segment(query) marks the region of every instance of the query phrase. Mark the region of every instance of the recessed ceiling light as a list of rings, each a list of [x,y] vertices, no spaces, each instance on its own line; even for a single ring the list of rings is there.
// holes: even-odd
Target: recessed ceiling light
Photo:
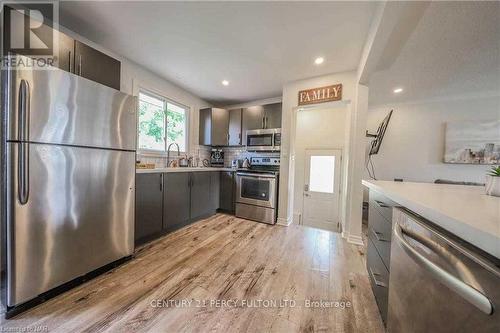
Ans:
[[[397,94],[397,93],[401,93],[403,90],[403,88],[396,88],[392,91]]]
[[[324,62],[324,58],[323,57],[319,57],[315,59],[315,64],[318,65],[322,64]]]
[[[223,80],[222,83],[222,85],[227,86],[229,85],[229,81],[225,80]]]

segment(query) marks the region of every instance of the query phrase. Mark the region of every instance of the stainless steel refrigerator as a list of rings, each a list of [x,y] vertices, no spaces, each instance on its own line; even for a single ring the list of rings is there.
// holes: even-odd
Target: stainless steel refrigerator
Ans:
[[[52,289],[132,254],[134,242],[136,118],[137,101],[134,97],[62,70],[18,70],[2,71],[2,184],[2,210],[6,256],[6,293],[4,301],[8,307],[14,307],[31,300]]]

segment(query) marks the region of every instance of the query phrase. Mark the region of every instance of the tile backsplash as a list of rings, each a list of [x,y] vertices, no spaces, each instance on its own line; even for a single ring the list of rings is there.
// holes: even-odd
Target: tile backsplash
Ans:
[[[256,156],[275,157],[279,157],[281,153],[277,152],[248,152],[245,147],[227,147],[223,148],[224,154],[224,167],[231,167],[231,163],[233,159],[240,159],[242,160],[246,158],[250,159],[252,157]]]
[[[142,163],[154,163],[156,168],[163,168],[167,166],[167,156],[150,154],[148,153],[143,153],[137,152],[136,159]],[[204,158],[210,161],[210,154],[211,148],[206,146],[197,146],[191,147],[191,151],[187,154],[189,158],[191,156],[195,158],[199,156],[201,166]],[[177,151],[171,151],[171,158],[177,158]],[[181,152],[181,156],[185,156],[182,154]]]
[[[223,147],[224,155],[224,167],[231,167],[231,163],[233,159],[239,159],[243,160],[246,158],[250,159],[250,158],[255,156],[278,157],[280,156],[279,152],[269,153],[271,152],[248,152],[245,147]],[[167,157],[162,155],[144,154],[138,152],[136,159],[142,163],[154,163],[157,168],[162,168],[167,166]],[[207,146],[200,146],[202,145],[192,147],[191,151],[188,155],[188,158],[192,156],[196,158],[199,153],[200,163],[200,167],[203,160],[204,159],[210,160],[211,147]],[[177,154],[175,151],[171,151],[171,158],[177,158]]]

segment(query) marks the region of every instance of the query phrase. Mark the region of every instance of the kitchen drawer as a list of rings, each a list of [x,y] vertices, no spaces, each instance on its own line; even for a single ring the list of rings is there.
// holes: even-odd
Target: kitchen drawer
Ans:
[[[383,263],[371,239],[368,240],[367,263],[367,267],[369,278],[376,301],[382,318],[385,324],[387,322],[389,281],[389,272]]]
[[[387,221],[377,209],[371,204],[369,208],[368,231],[368,236],[372,241],[376,248],[384,264],[389,271],[390,268],[390,256],[391,238],[392,226],[391,222]]]
[[[379,193],[373,190],[369,191],[370,206],[374,206],[388,221],[392,221],[392,208],[396,206],[396,203]]]

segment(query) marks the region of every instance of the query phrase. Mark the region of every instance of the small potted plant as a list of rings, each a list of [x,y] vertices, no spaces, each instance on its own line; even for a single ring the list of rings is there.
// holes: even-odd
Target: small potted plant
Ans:
[[[491,169],[487,176],[486,189],[486,193],[487,195],[496,196],[500,197],[500,166],[496,166]]]

